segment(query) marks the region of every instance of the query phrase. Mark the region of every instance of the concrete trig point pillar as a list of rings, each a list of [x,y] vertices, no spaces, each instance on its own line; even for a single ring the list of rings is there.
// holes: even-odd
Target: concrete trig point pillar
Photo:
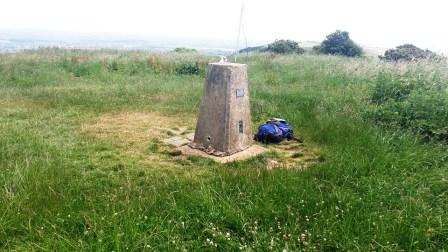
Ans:
[[[199,115],[196,128],[194,139],[190,146],[193,148],[202,150],[210,154],[218,156],[227,156],[246,149],[250,147],[252,139],[250,108],[247,74],[247,66],[244,64],[228,63],[209,63],[206,80],[204,86]]]

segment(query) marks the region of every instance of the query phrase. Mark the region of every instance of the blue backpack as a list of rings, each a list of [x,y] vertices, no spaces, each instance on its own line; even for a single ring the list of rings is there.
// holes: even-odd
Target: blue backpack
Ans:
[[[293,130],[289,126],[285,119],[272,118],[258,128],[258,130],[254,137],[254,140],[261,142],[266,144],[271,142],[278,143],[285,139],[290,140],[293,138]]]

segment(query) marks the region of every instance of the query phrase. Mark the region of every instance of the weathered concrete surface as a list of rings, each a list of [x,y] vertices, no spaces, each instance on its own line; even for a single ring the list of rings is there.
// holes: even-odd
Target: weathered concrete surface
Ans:
[[[186,139],[188,139],[190,142],[194,140],[194,133],[189,133],[185,135]]]
[[[165,144],[170,145],[175,147],[179,147],[187,144],[190,143],[190,140],[187,139],[179,136],[175,136],[167,139],[163,139],[162,142]]]
[[[226,156],[218,156],[207,153],[198,149],[195,149],[187,145],[185,145],[175,149],[180,151],[184,156],[198,156],[208,158],[213,160],[219,163],[226,163],[236,161],[245,160],[249,159],[266,152],[270,150],[258,145],[253,145],[246,149],[242,151]]]
[[[194,139],[190,146],[193,148],[203,150],[210,154],[218,156],[227,156],[246,149],[251,146],[252,139],[249,94],[247,74],[247,67],[245,64],[225,63],[210,63],[208,66],[208,71],[204,86],[198,119]]]

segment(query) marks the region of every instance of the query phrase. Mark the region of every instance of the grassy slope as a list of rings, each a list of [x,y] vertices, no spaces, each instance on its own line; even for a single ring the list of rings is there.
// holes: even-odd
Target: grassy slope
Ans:
[[[155,163],[149,164],[123,153],[113,142],[83,134],[80,126],[106,112],[121,111],[160,111],[167,114],[196,113],[202,88],[203,75],[175,75],[175,62],[213,60],[202,56],[156,55],[141,53],[47,51],[43,51],[0,56],[0,249],[29,251],[50,249],[59,251],[68,250],[117,251],[164,250],[277,251],[286,250],[327,251],[351,250],[355,251],[444,250],[448,245],[447,178],[446,150],[442,146],[420,144],[411,134],[383,131],[362,118],[373,81],[380,68],[394,71],[413,70],[413,66],[385,65],[371,59],[352,59],[318,56],[281,56],[257,55],[240,59],[249,63],[253,119],[256,124],[271,116],[286,117],[306,141],[321,146],[323,161],[304,171],[286,170],[264,170],[264,157],[222,166],[196,157],[185,162],[168,161],[169,165]],[[171,159],[162,153],[154,153],[163,159]]]

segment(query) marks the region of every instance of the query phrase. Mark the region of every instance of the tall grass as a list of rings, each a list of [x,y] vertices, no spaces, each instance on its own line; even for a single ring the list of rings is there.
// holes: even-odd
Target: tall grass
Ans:
[[[143,52],[89,51],[44,49],[0,56],[0,249],[23,251],[45,250],[72,251],[302,251],[445,251],[448,243],[447,180],[448,173],[446,145],[438,141],[423,143],[419,132],[400,125],[401,117],[392,117],[387,121],[371,117],[373,111],[389,107],[372,101],[378,97],[389,100],[389,85],[396,85],[395,76],[418,79],[415,85],[440,85],[439,94],[446,94],[447,68],[442,64],[391,64],[372,59],[352,59],[322,56],[278,56],[259,54],[239,58],[248,63],[252,112],[254,125],[272,116],[285,117],[307,143],[321,148],[320,162],[304,170],[290,169],[265,170],[264,162],[270,156],[263,156],[247,161],[222,165],[200,158],[176,161],[162,153],[151,144],[151,155],[159,155],[163,162],[148,163],[124,153],[123,149],[109,140],[92,137],[81,132],[82,125],[107,112],[128,111],[156,111],[172,115],[196,115],[201,93],[205,63],[216,59],[195,54],[155,54]],[[424,94],[443,105],[443,97],[432,96],[434,89],[419,88],[412,92]],[[200,71],[176,71],[176,66],[198,66]],[[415,102],[410,98],[395,101],[407,111],[415,108],[399,104]],[[443,120],[435,116],[427,119],[439,123]],[[429,113],[439,110],[428,108]]]

